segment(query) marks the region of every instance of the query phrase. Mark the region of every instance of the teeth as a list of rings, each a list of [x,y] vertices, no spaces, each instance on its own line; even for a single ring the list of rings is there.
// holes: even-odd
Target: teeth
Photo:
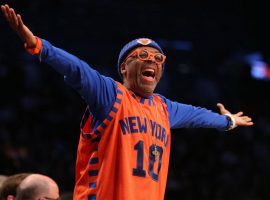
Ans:
[[[154,73],[154,70],[152,69],[146,69],[145,72],[148,71],[146,72],[150,72]]]
[[[149,76],[154,77],[155,75],[155,70],[153,69],[147,68],[149,69],[146,69],[141,73],[145,76]]]

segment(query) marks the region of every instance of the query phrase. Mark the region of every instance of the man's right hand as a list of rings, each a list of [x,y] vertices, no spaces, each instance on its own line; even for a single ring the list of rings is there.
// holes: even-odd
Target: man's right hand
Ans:
[[[26,45],[27,48],[34,48],[36,45],[36,39],[32,32],[31,32],[27,26],[25,26],[20,15],[15,13],[14,9],[9,7],[9,5],[5,4],[6,5],[1,5],[1,9],[6,19],[10,26],[18,35],[21,39]]]

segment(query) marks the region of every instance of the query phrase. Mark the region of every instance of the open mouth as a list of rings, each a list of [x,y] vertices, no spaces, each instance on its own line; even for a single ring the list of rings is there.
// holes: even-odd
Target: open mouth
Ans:
[[[153,69],[147,68],[149,69],[144,69],[142,72],[143,77],[147,80],[149,81],[153,81],[155,77],[155,70]]]

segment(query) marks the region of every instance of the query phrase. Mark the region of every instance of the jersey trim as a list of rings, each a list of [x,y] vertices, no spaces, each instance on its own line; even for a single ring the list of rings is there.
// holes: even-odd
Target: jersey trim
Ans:
[[[81,129],[82,137],[83,137],[89,140],[93,143],[97,143],[101,140],[102,136],[102,134],[109,124],[114,118],[118,111],[122,102],[123,91],[119,89],[118,84],[121,84],[117,82],[116,81],[117,88],[117,92],[116,99],[111,110],[101,124],[94,130],[93,131],[92,125],[91,127],[93,117],[89,110],[88,106],[81,122]],[[98,185],[98,181],[97,180],[99,172],[100,166],[100,160],[98,156],[98,145],[96,145],[96,148],[89,159],[88,164],[89,165],[88,174],[89,186],[88,184],[89,191],[88,196],[88,200],[92,200],[96,199],[97,193],[96,195]]]

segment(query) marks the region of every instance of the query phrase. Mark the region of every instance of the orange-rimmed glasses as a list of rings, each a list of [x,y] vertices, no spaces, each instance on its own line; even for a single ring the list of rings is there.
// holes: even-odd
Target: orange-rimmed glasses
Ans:
[[[136,56],[138,58],[143,61],[148,60],[152,60],[158,64],[163,64],[165,62],[166,56],[161,53],[157,52],[151,52],[145,49],[137,49],[135,50],[129,54],[126,58],[126,60],[130,57]]]

